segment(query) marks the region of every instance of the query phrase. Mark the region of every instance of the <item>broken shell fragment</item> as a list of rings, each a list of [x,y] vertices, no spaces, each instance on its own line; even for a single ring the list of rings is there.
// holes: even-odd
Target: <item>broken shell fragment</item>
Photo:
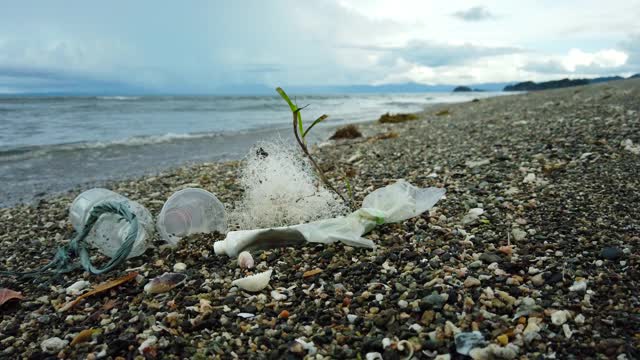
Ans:
[[[238,259],[238,263],[241,269],[250,269],[254,267],[254,261],[251,255],[248,251],[244,251],[239,254]]]
[[[267,270],[267,271],[257,274],[249,276],[239,279],[233,281],[231,285],[237,286],[244,290],[251,292],[255,292],[260,291],[267,287],[269,283],[272,272],[272,269]]]
[[[169,291],[181,283],[186,279],[186,275],[179,273],[165,273],[162,275],[154,278],[147,283],[144,288],[144,291],[149,294],[155,294],[164,293]]]

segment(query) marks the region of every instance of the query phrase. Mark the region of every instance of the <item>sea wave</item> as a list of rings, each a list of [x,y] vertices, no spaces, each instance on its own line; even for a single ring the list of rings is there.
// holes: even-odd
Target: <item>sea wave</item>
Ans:
[[[168,133],[161,135],[139,136],[103,142],[83,142],[25,147],[9,149],[0,149],[0,162],[19,161],[37,157],[41,157],[56,152],[74,151],[81,150],[104,149],[112,147],[119,147],[140,146],[167,143],[186,140],[213,138],[223,135],[220,133],[200,133],[182,134]]]
[[[106,100],[125,101],[129,101],[138,100],[141,98],[138,96],[97,96],[96,99],[101,100]]]

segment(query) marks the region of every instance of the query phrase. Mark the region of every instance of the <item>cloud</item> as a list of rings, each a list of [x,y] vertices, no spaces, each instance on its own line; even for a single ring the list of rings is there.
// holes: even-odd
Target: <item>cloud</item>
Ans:
[[[626,52],[614,49],[605,49],[593,52],[588,52],[575,48],[570,50],[566,55],[559,56],[543,57],[538,60],[531,61],[523,67],[524,70],[537,73],[550,74],[570,74],[597,75],[610,74],[618,70],[624,70],[624,66],[629,58],[629,56]]]
[[[260,85],[269,86],[342,85],[405,81],[431,83],[474,83],[488,81],[539,80],[555,75],[640,71],[640,34],[627,40],[623,35],[640,31],[637,24],[624,19],[632,18],[631,12],[618,10],[623,5],[632,10],[640,0],[611,0],[611,12],[592,2],[579,6],[562,2],[551,14],[537,2],[522,3],[494,0],[487,7],[477,6],[459,12],[456,3],[437,4],[419,0],[406,0],[401,7],[392,2],[373,0],[320,0],[312,2],[288,0],[268,2],[213,2],[201,0],[185,3],[171,3],[161,7],[149,0],[130,2],[118,0],[93,4],[78,0],[70,0],[64,8],[52,3],[11,2],[0,0],[3,10],[0,14],[0,88],[5,92],[21,88],[37,90],[39,82],[45,89],[100,88],[141,88],[153,91],[179,93],[215,92],[231,85],[243,86]],[[475,21],[495,18],[493,11],[510,15],[478,26]],[[599,23],[601,17],[613,23],[623,20],[618,28]],[[566,26],[576,26],[576,30],[562,36],[558,35]],[[465,21],[451,21],[452,15]],[[581,49],[570,54],[570,48]],[[621,53],[629,56],[624,62]]]
[[[468,61],[486,57],[519,53],[523,52],[523,49],[514,47],[492,46],[485,46],[466,42],[466,43],[453,44],[441,43],[419,40],[415,40],[409,42],[406,46],[390,50],[392,55],[401,57],[407,61],[422,65],[434,67],[448,65],[462,64]]]
[[[472,21],[470,22],[487,20],[495,18],[495,17],[486,7],[482,6],[475,6],[465,10],[461,10],[455,12],[451,15],[465,21]]]

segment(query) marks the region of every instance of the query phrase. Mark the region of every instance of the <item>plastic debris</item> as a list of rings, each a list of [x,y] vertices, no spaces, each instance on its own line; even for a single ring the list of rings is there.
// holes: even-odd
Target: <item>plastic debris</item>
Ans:
[[[225,233],[227,228],[227,222],[225,209],[223,204],[211,193],[205,190],[196,188],[187,188],[172,194],[164,204],[157,221],[156,226],[161,237],[171,245],[175,247],[182,238],[191,234],[202,233],[210,233],[214,232]]]
[[[469,355],[470,351],[474,348],[482,346],[485,342],[484,337],[481,332],[477,331],[471,332],[461,332],[455,335],[456,351],[460,354],[465,355]]]
[[[244,290],[251,292],[257,292],[262,290],[268,286],[272,272],[272,269],[267,270],[267,271],[232,281],[232,285],[237,286]]]
[[[137,237],[127,258],[131,258],[141,255],[148,247],[155,230],[152,224],[152,216],[144,206],[121,195],[103,188],[94,188],[82,193],[75,198],[70,208],[70,220],[75,230],[81,232],[87,221],[93,208],[101,203],[114,202],[124,203],[135,214],[139,224]],[[84,241],[96,248],[104,255],[113,258],[122,246],[129,231],[130,224],[116,214],[102,214],[95,223]]]
[[[235,258],[241,251],[303,245],[308,242],[329,244],[339,241],[349,246],[371,248],[375,248],[373,241],[361,237],[378,225],[403,221],[421,214],[435,205],[445,193],[445,189],[435,188],[418,188],[401,179],[394,184],[378,189],[365,197],[361,208],[348,216],[316,221],[292,226],[275,228],[238,231],[230,231],[225,240],[214,242],[214,250],[217,255],[224,254]]]

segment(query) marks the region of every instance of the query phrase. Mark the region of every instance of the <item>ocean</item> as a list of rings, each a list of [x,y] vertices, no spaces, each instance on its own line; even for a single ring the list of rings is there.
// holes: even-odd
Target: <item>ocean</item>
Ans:
[[[254,142],[276,136],[291,136],[291,114],[285,102],[277,96],[111,96],[77,97],[0,97],[0,207],[31,201],[43,196],[103,184],[109,181],[131,178],[189,164],[242,158]],[[311,132],[315,135],[311,140],[316,142],[326,140],[335,126],[375,120],[383,113],[416,112],[436,103],[464,102],[477,98],[492,96],[497,93],[476,93],[360,94],[295,96],[298,106],[309,105],[303,112],[303,118],[307,123],[324,113],[330,118]]]

